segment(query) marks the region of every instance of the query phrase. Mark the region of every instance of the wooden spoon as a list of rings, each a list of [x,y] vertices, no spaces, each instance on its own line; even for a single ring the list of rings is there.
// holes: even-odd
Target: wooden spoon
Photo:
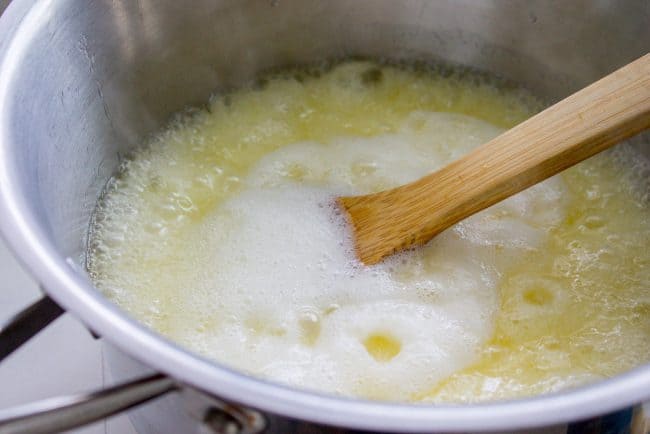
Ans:
[[[572,95],[513,128],[438,171],[409,184],[370,195],[337,198],[339,205],[346,210],[353,228],[356,252],[361,261],[369,265],[379,262],[382,258],[404,248],[425,243],[437,234],[463,219],[559,172],[609,147],[650,127],[650,53]]]

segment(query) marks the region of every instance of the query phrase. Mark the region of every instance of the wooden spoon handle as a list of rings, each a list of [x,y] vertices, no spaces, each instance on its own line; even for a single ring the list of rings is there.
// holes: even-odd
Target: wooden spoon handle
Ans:
[[[461,220],[559,172],[641,131],[650,127],[650,53],[622,68],[545,110],[440,170],[407,185],[368,196],[344,198],[338,200],[351,216],[355,232],[357,252],[361,260],[367,264],[376,263],[383,257],[405,247],[426,242],[438,233]],[[370,215],[380,209],[383,215]],[[384,205],[377,206],[378,201]]]

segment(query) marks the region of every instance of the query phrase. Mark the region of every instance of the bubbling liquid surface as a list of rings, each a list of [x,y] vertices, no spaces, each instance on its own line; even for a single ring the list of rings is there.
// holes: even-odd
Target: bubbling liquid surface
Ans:
[[[184,113],[123,164],[98,204],[89,244],[88,267],[95,284],[111,299],[153,329],[192,350],[246,373],[291,385],[345,395],[387,400],[467,402],[517,397],[553,391],[611,376],[650,360],[650,272],[647,167],[639,164],[625,145],[590,160],[459,223],[424,246],[367,268],[356,261],[345,222],[331,202],[337,195],[369,193],[403,184],[441,167],[531,115],[540,105],[524,92],[468,72],[430,71],[349,61],[328,69],[275,75],[256,86],[213,99],[206,110]]]

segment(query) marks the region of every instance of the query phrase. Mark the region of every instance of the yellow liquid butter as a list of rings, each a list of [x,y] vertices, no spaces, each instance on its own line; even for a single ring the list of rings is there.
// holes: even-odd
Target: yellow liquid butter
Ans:
[[[368,193],[403,184],[441,167],[532,115],[540,106],[529,94],[467,71],[428,70],[359,62],[349,62],[318,70],[288,72],[267,77],[257,85],[213,98],[207,108],[182,114],[123,164],[98,204],[89,242],[88,268],[98,288],[130,314],[181,345],[224,364],[273,381],[339,394],[387,400],[472,402],[545,393],[605,378],[650,361],[650,271],[647,167],[634,160],[631,149],[623,144],[459,223],[422,248],[393,257],[374,267],[364,267],[355,260],[346,226],[331,202],[336,195]]]

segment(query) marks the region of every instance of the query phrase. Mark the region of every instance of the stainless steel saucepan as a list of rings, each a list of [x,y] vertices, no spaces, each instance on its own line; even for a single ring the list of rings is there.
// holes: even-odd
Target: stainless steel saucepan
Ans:
[[[250,378],[183,350],[137,323],[101,296],[86,276],[83,266],[85,236],[96,199],[122,157],[181,108],[203,103],[211,93],[243,83],[263,69],[351,56],[376,57],[469,65],[504,77],[554,101],[650,51],[650,2],[646,0],[430,0],[191,0],[13,0],[0,19],[0,231],[19,259],[41,284],[46,296],[5,325],[0,332],[0,359],[66,309],[106,342],[114,377],[126,382],[119,387],[95,394],[65,398],[0,413],[0,433],[56,432],[150,401],[131,415],[140,433],[231,432],[268,432],[297,433],[369,431],[412,432],[531,431],[534,426],[558,433],[584,426],[607,428],[630,425],[631,407],[650,397],[650,368],[649,364],[602,382],[572,390],[526,399],[478,405],[404,405],[341,398],[298,390]],[[648,137],[638,137],[641,159],[648,150]],[[595,422],[575,422],[616,412]]]

